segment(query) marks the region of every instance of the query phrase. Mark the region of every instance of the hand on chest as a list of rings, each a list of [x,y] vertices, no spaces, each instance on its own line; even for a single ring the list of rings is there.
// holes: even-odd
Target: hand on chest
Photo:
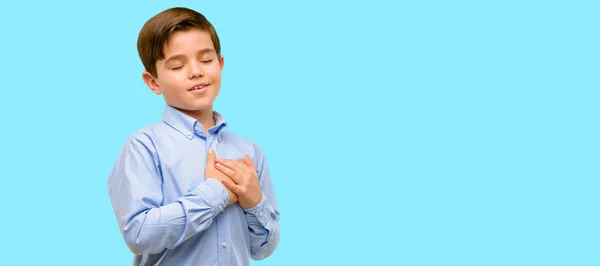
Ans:
[[[198,186],[204,180],[209,148],[208,145],[201,145],[190,143],[190,145],[183,145],[177,148],[177,150],[168,152],[168,156],[159,154],[160,164],[160,168],[163,184],[163,191],[169,191],[173,193],[162,193],[169,194],[169,198],[164,200],[174,200],[184,195]],[[213,145],[217,158],[236,160],[242,160],[247,153],[251,159],[256,165],[255,151],[250,147],[243,147],[231,145],[224,143],[220,143]]]

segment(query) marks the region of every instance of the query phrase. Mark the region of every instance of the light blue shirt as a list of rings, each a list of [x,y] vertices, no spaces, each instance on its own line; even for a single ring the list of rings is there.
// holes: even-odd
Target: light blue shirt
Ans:
[[[279,213],[266,161],[262,151],[255,143],[226,130],[226,123],[219,113],[213,111],[216,125],[208,130],[208,137],[204,133],[202,125],[194,119],[167,105],[163,115],[163,121],[144,128],[136,132],[127,140],[108,178],[108,191],[121,232],[129,249],[134,253],[133,265],[249,265],[250,258],[257,260],[264,259],[272,254],[279,242]],[[211,146],[218,157],[241,160],[247,153],[256,167],[263,195],[259,205],[249,209],[242,209],[238,203],[226,207],[229,197],[223,185],[214,179],[204,177],[207,153]]]

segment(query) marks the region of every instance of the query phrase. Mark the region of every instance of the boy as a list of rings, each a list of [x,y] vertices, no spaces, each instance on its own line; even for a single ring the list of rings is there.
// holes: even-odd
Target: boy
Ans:
[[[159,13],[146,22],[138,37],[138,52],[145,69],[142,75],[144,81],[153,93],[163,96],[167,105],[163,115],[163,121],[144,128],[134,133],[125,144],[108,178],[108,190],[119,227],[127,245],[134,254],[134,265],[249,265],[249,259],[260,260],[271,255],[279,243],[279,213],[266,161],[262,151],[255,143],[226,130],[225,119],[211,107],[220,90],[221,72],[225,61],[221,55],[219,39],[212,25],[201,13],[185,8],[172,8]]]

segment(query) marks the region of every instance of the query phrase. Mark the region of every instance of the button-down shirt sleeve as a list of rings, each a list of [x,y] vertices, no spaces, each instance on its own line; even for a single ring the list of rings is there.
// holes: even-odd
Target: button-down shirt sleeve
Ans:
[[[157,254],[166,248],[171,249],[177,246],[192,236],[204,230],[211,225],[215,216],[224,210],[229,199],[226,191],[220,183],[213,179],[207,179],[195,188],[173,202],[163,205],[162,182],[158,157],[151,138],[146,135],[138,134],[130,138],[123,148],[108,179],[109,194],[121,232],[130,250],[136,254]]]
[[[257,260],[263,259],[271,255],[278,245],[280,236],[279,227],[279,219],[280,215],[277,204],[267,164],[263,152],[259,147],[255,145],[256,157],[256,166],[263,195],[261,201],[257,206],[250,208],[244,210],[246,214],[250,236],[250,253],[252,259]]]

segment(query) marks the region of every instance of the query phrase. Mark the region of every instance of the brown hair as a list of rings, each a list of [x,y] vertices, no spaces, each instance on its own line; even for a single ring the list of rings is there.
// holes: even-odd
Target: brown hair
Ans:
[[[145,68],[152,76],[157,77],[156,62],[165,58],[163,49],[165,44],[173,33],[177,31],[186,31],[192,29],[198,29],[207,31],[210,35],[217,55],[220,57],[221,53],[219,38],[212,24],[202,14],[187,8],[178,7],[168,9],[156,15],[147,21],[142,28],[138,37],[137,47],[140,58]]]

